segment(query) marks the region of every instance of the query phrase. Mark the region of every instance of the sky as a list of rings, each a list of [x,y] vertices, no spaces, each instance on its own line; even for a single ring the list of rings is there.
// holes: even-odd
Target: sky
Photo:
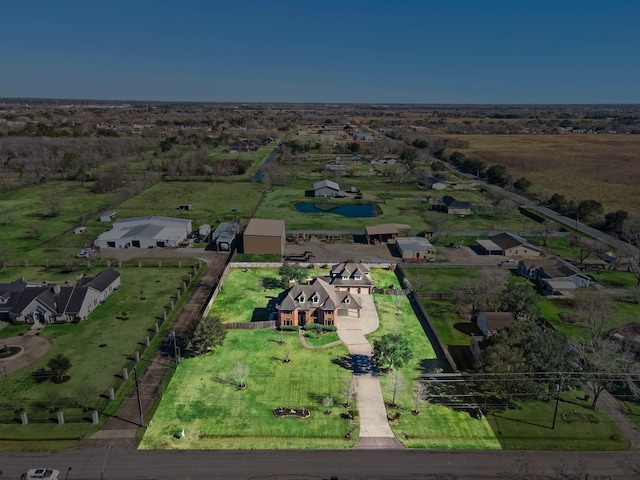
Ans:
[[[2,35],[0,42],[0,97],[170,101],[255,102],[482,104],[541,104],[640,103],[640,0],[146,0],[20,0],[3,2],[0,8]]]

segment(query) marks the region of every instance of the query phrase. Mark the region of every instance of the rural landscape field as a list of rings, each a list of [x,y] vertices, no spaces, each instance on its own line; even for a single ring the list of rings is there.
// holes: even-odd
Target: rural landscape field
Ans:
[[[0,268],[0,298],[10,299],[23,283],[41,292],[34,304],[9,300],[0,305],[0,449],[13,452],[49,452],[91,448],[157,450],[349,450],[367,447],[426,450],[624,451],[632,448],[638,424],[637,346],[628,340],[640,314],[638,286],[636,162],[640,161],[635,133],[613,133],[615,121],[585,118],[578,132],[496,107],[488,114],[509,119],[490,121],[470,105],[462,118],[444,107],[324,107],[206,104],[165,106],[153,124],[142,104],[126,104],[105,130],[94,126],[105,111],[80,103],[65,108],[64,115],[76,115],[80,137],[71,135],[58,105],[3,103],[0,143]],[[117,279],[116,287],[84,316],[62,316],[59,288],[81,288],[105,270]],[[481,315],[510,314],[512,323],[483,332]],[[141,224],[126,245],[114,231],[124,220]],[[576,106],[544,112],[550,118],[582,114]],[[154,222],[189,223],[181,237]],[[551,266],[564,276],[533,278],[533,271]],[[316,301],[339,280],[354,284]],[[314,303],[353,302],[326,311]],[[275,225],[280,229],[275,244],[265,231]],[[412,241],[427,250],[406,254]],[[256,223],[265,234],[252,244]],[[133,130],[145,117],[147,128]],[[11,309],[22,304],[25,314]]]

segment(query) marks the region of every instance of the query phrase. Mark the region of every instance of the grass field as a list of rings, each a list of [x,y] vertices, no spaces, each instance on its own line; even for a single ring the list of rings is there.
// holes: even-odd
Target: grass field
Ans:
[[[285,334],[286,345],[280,346],[273,330],[230,330],[223,346],[210,355],[183,360],[172,380],[140,445],[142,449],[338,449],[351,448],[357,438],[358,428],[339,414],[347,410],[337,404],[345,401],[342,393],[351,373],[333,362],[348,353],[343,345],[321,350],[307,350],[300,345],[296,333]],[[236,362],[242,362],[250,368],[245,390],[238,390],[230,374]],[[276,418],[272,412],[277,407],[309,409],[310,418]],[[332,415],[325,415],[322,399],[329,396],[336,402]],[[184,429],[185,439],[175,438]],[[282,363],[287,353],[292,362]],[[345,439],[346,432],[353,433],[349,440]]]
[[[420,190],[412,183],[391,183],[384,177],[364,175],[340,179],[341,188],[346,189],[354,186],[363,192],[363,200],[356,200],[348,198],[338,199],[317,199],[305,196],[305,190],[312,188],[313,182],[319,179],[301,179],[289,185],[275,189],[267,193],[258,208],[256,216],[262,218],[285,219],[287,229],[306,230],[362,230],[366,226],[388,223],[398,223],[409,224],[415,232],[428,229],[424,218],[431,207],[424,201],[427,195],[435,193]],[[476,213],[463,217],[456,215],[448,215],[449,229],[453,231],[479,231],[510,230],[519,232],[532,230],[537,223],[517,213],[505,215],[488,209],[484,214]],[[375,217],[351,218],[331,213],[302,213],[295,210],[294,203],[307,203],[358,204],[375,204],[377,213]],[[475,204],[488,202],[479,190],[448,192],[461,201],[469,201]],[[386,200],[380,197],[386,195]]]
[[[31,365],[0,379],[0,403],[5,407],[10,404],[12,409],[24,406],[33,420],[40,417],[39,408],[61,408],[71,410],[70,406],[79,405],[95,409],[101,397],[114,382],[131,355],[143,344],[145,336],[149,334],[176,290],[191,270],[185,261],[185,266],[181,269],[174,267],[121,268],[121,286],[109,296],[105,303],[95,309],[88,319],[77,324],[49,325],[39,334],[52,340],[54,346],[45,357]],[[45,368],[49,358],[61,352],[70,359],[72,366],[68,372],[70,380],[59,385],[49,382],[37,383],[30,374],[40,368]],[[70,429],[53,425],[44,438],[64,438],[77,430],[72,423]],[[42,430],[42,426],[31,424],[18,430],[14,428],[11,439],[27,439],[34,434],[31,427]],[[28,327],[10,325],[0,331],[0,336],[6,338],[24,331]],[[165,322],[160,331],[161,335],[156,336],[151,343],[151,351],[157,347],[160,337],[169,327],[169,322]],[[81,425],[83,433],[93,431],[96,427],[87,422]],[[141,372],[149,359],[144,354],[138,367]],[[0,425],[0,437],[6,438],[10,434],[1,435],[4,427]],[[81,436],[74,434],[76,441]]]
[[[636,215],[640,214],[640,205],[636,200],[640,194],[640,138],[636,135],[593,135],[567,134],[563,135],[459,135],[455,137],[469,142],[469,148],[459,150],[467,156],[482,159],[490,165],[503,164],[515,178],[524,176],[534,183],[533,189],[547,196],[557,192],[573,200],[594,199],[603,203],[606,212],[622,209]]]

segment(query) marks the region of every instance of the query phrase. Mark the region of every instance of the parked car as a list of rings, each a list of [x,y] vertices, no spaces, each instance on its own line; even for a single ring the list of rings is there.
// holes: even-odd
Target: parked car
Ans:
[[[49,468],[34,468],[29,470],[21,476],[21,480],[60,480],[60,472],[57,470]]]

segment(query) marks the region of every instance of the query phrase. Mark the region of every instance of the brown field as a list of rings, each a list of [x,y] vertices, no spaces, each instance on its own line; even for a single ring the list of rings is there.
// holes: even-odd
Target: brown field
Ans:
[[[469,141],[469,148],[459,150],[467,156],[481,159],[489,165],[503,164],[516,179],[523,176],[534,182],[533,190],[546,197],[558,193],[576,201],[594,198],[602,203],[606,212],[622,209],[636,215],[640,215],[640,144],[640,135],[561,134],[557,135],[455,135],[456,139]]]

